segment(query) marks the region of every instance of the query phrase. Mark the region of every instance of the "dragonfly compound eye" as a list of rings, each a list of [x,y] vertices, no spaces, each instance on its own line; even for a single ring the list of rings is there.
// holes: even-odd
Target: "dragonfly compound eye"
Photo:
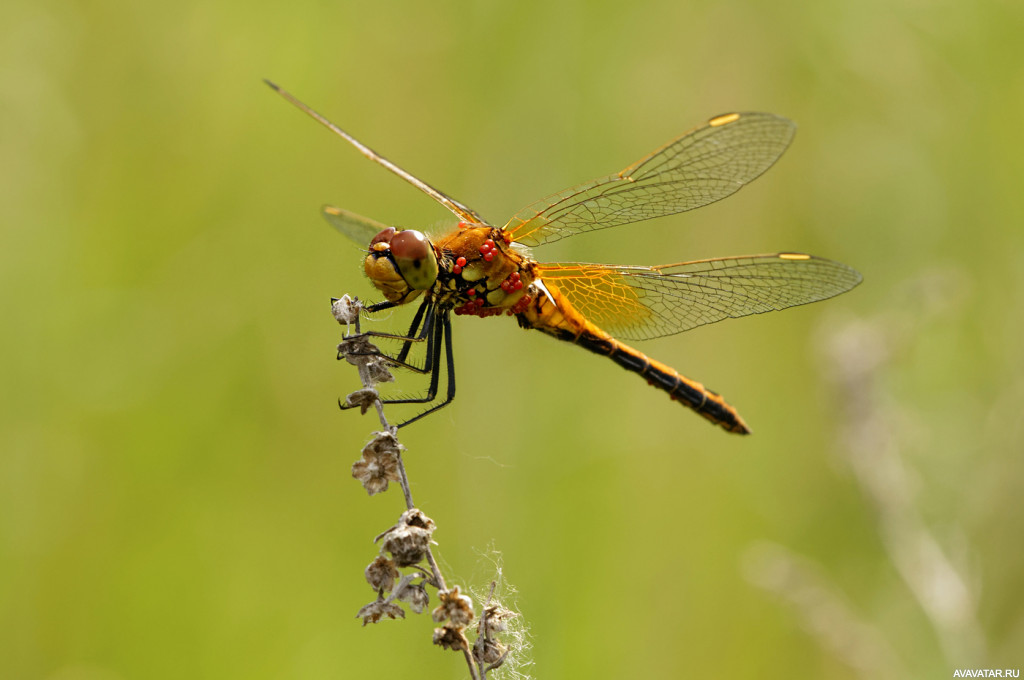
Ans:
[[[379,243],[390,243],[396,233],[396,229],[393,227],[388,227],[374,236],[370,243],[370,249],[373,250],[375,245]]]
[[[432,246],[423,233],[415,230],[403,230],[393,235],[390,241],[391,254],[398,269],[402,276],[412,289],[425,290],[431,287],[436,280],[438,273],[438,263]],[[377,236],[383,236],[383,232]]]

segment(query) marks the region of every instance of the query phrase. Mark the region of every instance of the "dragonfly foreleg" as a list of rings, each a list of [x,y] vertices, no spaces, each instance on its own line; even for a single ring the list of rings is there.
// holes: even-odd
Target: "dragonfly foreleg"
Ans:
[[[403,345],[397,356],[391,356],[372,346],[370,351],[361,350],[353,351],[343,345],[339,346],[339,359],[346,356],[379,356],[390,364],[408,369],[420,374],[430,374],[430,381],[425,395],[418,397],[380,399],[382,404],[431,404],[437,400],[442,366],[442,345],[444,350],[444,359],[447,366],[447,387],[444,399],[396,427],[403,427],[451,403],[455,394],[455,381],[450,318],[448,310],[439,310],[435,304],[423,303],[417,311],[406,335],[371,332],[365,332],[346,338],[346,342],[356,342],[371,337],[404,341]],[[413,343],[426,341],[426,355],[422,369],[406,361]],[[353,407],[340,403],[342,410]]]
[[[437,395],[441,371],[441,355],[442,345],[445,345],[445,357],[448,367],[448,382],[446,396],[442,402],[433,406],[409,420],[401,423],[395,427],[402,427],[450,403],[454,397],[455,387],[452,357],[450,321],[447,314],[443,313],[440,321],[434,325],[434,329],[429,340],[430,353],[426,362],[431,366],[431,379],[425,395],[420,397],[381,399],[382,404],[395,404],[432,403],[437,399]]]
[[[447,312],[443,312],[439,325],[443,331],[443,336],[438,332],[438,342],[435,351],[436,369],[432,375],[431,384],[428,390],[428,398],[423,400],[410,400],[405,403],[428,402],[433,401],[436,396],[440,373],[440,343],[445,345],[445,359],[448,371],[448,379],[446,395],[443,401],[427,409],[410,419],[396,426],[399,428],[416,421],[435,411],[439,410],[453,401],[455,394],[455,377],[450,319]]]
[[[408,355],[413,342],[420,342],[430,331],[434,321],[434,316],[436,309],[435,305],[426,303],[420,305],[412,321],[407,335],[408,339],[404,342],[401,350],[397,356],[397,360],[404,361]],[[418,328],[422,320],[422,329]],[[416,331],[420,331],[418,335]]]
[[[434,338],[433,330],[436,311],[436,305],[425,303],[418,308],[410,326],[408,333],[403,335],[372,331],[368,331],[347,337],[346,341],[355,341],[365,338],[377,338],[402,341],[403,345],[397,356],[392,356],[371,345],[369,351],[353,351],[339,346],[338,360],[350,355],[359,356],[380,356],[393,365],[409,369],[420,374],[431,372],[431,358],[433,354],[431,343]],[[413,344],[422,342],[427,339],[427,356],[425,364],[422,368],[406,361]]]

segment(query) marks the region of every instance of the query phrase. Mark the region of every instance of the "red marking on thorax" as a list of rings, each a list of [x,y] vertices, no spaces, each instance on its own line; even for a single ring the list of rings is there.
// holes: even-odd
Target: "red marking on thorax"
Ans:
[[[449,253],[451,258],[450,271],[457,277],[468,276],[467,271],[473,269],[473,275],[464,281],[469,287],[459,286],[461,299],[453,310],[456,315],[470,315],[482,318],[504,314],[518,314],[525,310],[531,300],[522,294],[532,279],[525,269],[520,269],[528,263],[520,254],[506,248],[511,241],[506,234],[490,227],[460,221],[458,228],[441,238],[437,245],[441,251]],[[495,289],[503,293],[504,299],[492,295]]]
[[[508,310],[508,316],[516,315],[520,314],[526,310],[532,300],[531,295],[525,295]]]

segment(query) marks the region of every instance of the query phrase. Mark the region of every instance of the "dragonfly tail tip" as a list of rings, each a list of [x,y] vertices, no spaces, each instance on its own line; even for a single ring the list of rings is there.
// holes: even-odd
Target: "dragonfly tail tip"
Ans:
[[[742,435],[748,435],[752,434],[752,431],[742,418],[737,415],[735,423],[725,428],[730,432]]]

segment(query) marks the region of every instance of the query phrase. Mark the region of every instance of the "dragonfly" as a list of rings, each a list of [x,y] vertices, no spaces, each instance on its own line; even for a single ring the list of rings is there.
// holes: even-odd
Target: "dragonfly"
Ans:
[[[455,395],[451,316],[514,316],[523,329],[534,329],[604,356],[728,432],[747,435],[751,431],[736,409],[715,392],[623,342],[667,336],[718,321],[787,308],[830,298],[855,287],[863,279],[857,271],[838,262],[798,252],[736,256],[651,266],[535,261],[531,248],[580,234],[693,210],[730,196],[770,168],[791,143],[797,127],[789,119],[768,113],[727,113],[714,117],[616,173],[553,194],[523,208],[498,228],[474,211],[383,157],[268,79],[271,88],[369,158],[430,196],[458,218],[455,228],[434,239],[415,229],[399,229],[333,206],[323,206],[323,217],[344,235],[368,246],[363,271],[385,300],[363,308],[369,314],[420,301],[406,334],[367,332],[363,335],[403,342],[397,355],[380,354],[387,362],[431,377],[425,395],[381,400],[385,403],[419,403],[427,408],[397,427],[405,426],[451,403]],[[412,346],[427,348],[421,365],[408,361]],[[443,364],[446,368],[446,392],[438,395]]]

